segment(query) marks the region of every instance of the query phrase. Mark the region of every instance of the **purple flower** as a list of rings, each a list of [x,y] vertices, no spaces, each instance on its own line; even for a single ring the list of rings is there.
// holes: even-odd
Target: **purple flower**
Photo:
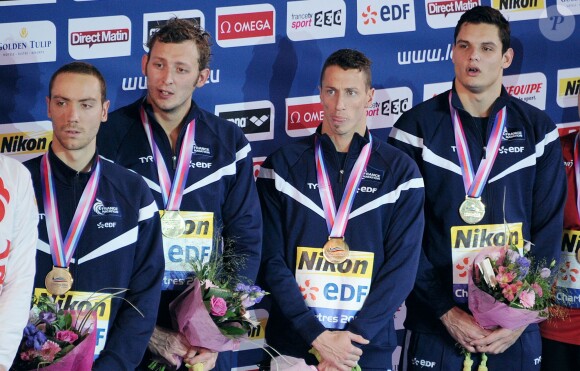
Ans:
[[[246,285],[242,283],[238,283],[235,289],[235,291],[239,292],[243,292],[246,293],[250,292],[250,286]]]
[[[33,348],[36,350],[40,350],[45,342],[47,341],[45,334],[37,329],[33,324],[29,324],[24,328],[23,334],[25,339],[25,345],[29,348]]]
[[[542,268],[540,272],[540,276],[543,278],[548,278],[551,274],[551,272],[549,268]]]
[[[518,278],[522,279],[528,274],[530,265],[530,260],[525,257],[521,256],[516,259],[516,264],[520,267],[519,270],[520,272]]]
[[[39,319],[42,323],[43,322],[50,324],[57,320],[56,319],[56,314],[51,312],[42,311],[39,315]]]

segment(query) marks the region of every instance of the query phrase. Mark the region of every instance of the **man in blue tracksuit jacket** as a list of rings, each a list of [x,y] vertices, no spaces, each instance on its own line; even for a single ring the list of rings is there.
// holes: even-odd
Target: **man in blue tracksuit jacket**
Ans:
[[[164,268],[159,217],[153,196],[142,178],[120,166],[98,157],[95,145],[98,128],[102,121],[106,121],[109,101],[105,100],[105,80],[95,67],[82,62],[74,62],[60,68],[52,77],[47,101],[49,116],[53,123],[53,140],[46,155],[52,174],[54,189],[53,195],[58,203],[57,213],[62,237],[66,236],[70,225],[79,225],[74,213],[78,208],[87,207],[87,216],[68,268],[73,280],[71,290],[61,295],[53,296],[62,309],[79,310],[93,308],[97,314],[96,355],[93,370],[134,370],[142,358],[155,325]],[[41,186],[46,179],[41,176],[42,156],[24,162],[31,174],[40,215],[34,296],[49,295],[44,279],[55,264],[51,250],[55,230],[47,229],[47,219],[50,212],[43,201],[47,195]],[[100,175],[93,201],[84,202],[80,197],[96,178],[91,178],[99,163]],[[104,295],[121,289],[128,289],[113,299]]]
[[[112,113],[106,125],[102,126],[97,139],[103,156],[140,174],[152,190],[159,210],[164,210],[166,206],[160,185],[157,160],[165,163],[169,178],[173,182],[182,148],[186,148],[186,132],[192,129],[194,137],[187,177],[183,181],[184,186],[179,210],[187,224],[185,233],[179,238],[164,238],[164,245],[166,269],[157,327],[150,343],[150,349],[174,365],[174,356],[180,356],[190,363],[204,363],[204,369],[212,369],[216,354],[190,347],[178,333],[172,331],[168,305],[193,279],[191,260],[208,261],[210,254],[219,250],[222,246],[215,240],[218,235],[224,238],[226,248],[232,249],[237,261],[235,274],[241,279],[255,281],[259,267],[262,235],[262,220],[253,174],[253,165],[250,144],[237,126],[200,108],[191,98],[194,90],[203,86],[209,77],[209,35],[196,24],[188,20],[172,19],[151,37],[148,44],[149,53],[143,57],[142,68],[148,82],[147,96]],[[159,150],[159,157],[154,160],[151,144],[144,128],[144,120],[150,124],[153,141]],[[230,352],[219,357],[217,369],[230,371]],[[147,366],[150,357],[146,355],[143,366]]]
[[[432,370],[461,370],[463,358],[456,343],[473,353],[488,353],[490,369],[515,370],[540,370],[541,344],[538,326],[534,324],[513,331],[507,329],[485,330],[478,326],[467,307],[467,271],[476,252],[483,247],[511,243],[522,246],[526,240],[534,243],[531,252],[537,262],[548,264],[558,257],[563,219],[563,208],[566,196],[566,182],[557,128],[546,114],[532,106],[508,95],[502,84],[503,70],[511,64],[514,52],[509,47],[509,25],[498,10],[487,7],[477,7],[463,14],[456,28],[453,55],[456,76],[451,90],[418,105],[401,116],[391,131],[389,142],[409,154],[418,164],[425,182],[425,216],[426,222],[422,253],[415,287],[407,300],[406,337],[401,364],[403,370],[418,370],[427,366]],[[497,154],[481,196],[486,211],[482,219],[471,225],[460,217],[459,207],[467,198],[451,115],[450,104],[458,114],[475,171],[484,157],[491,157],[486,152],[496,117],[506,117],[505,124],[497,149]],[[476,368],[479,361],[479,354],[474,356]]]
[[[388,370],[392,368],[392,353],[397,345],[393,316],[412,287],[418,262],[423,225],[423,183],[417,168],[409,157],[370,134],[366,127],[366,107],[371,103],[374,91],[370,85],[370,61],[359,51],[344,49],[336,52],[327,59],[322,71],[320,94],[324,110],[324,120],[314,135],[282,148],[268,157],[262,166],[257,181],[264,219],[264,240],[261,274],[274,301],[266,330],[267,343],[283,354],[306,359],[311,364],[316,362],[308,352],[313,346],[323,358],[317,367],[321,370],[331,369],[350,370],[357,362],[363,370]],[[350,247],[349,259],[335,264],[325,258],[322,247],[329,240],[328,219],[319,190],[324,184],[318,179],[315,157],[315,142],[319,143],[332,192],[329,197],[333,198],[338,210],[344,190],[352,191],[355,196],[345,230],[341,237]],[[355,163],[363,154],[366,146],[371,146],[368,162],[359,185],[352,187],[349,179],[357,167]]]

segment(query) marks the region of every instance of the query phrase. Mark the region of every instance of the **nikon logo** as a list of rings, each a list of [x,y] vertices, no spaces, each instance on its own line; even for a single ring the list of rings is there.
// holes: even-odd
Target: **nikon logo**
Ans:
[[[107,307],[107,302],[99,300],[101,299],[100,295],[95,297],[94,301],[84,300],[79,300],[75,299],[73,295],[69,293],[60,296],[54,295],[52,296],[56,304],[59,305],[60,309],[66,310],[89,311],[95,311],[100,319],[108,315],[109,310]],[[47,296],[50,294],[44,292],[39,295],[43,296]]]
[[[575,253],[579,250],[580,240],[580,231],[569,230],[565,230],[563,234],[562,243],[562,252]]]
[[[515,10],[540,9],[544,7],[544,0],[499,0],[499,10]]]
[[[483,248],[489,246],[503,246],[507,244],[511,244],[519,247],[523,246],[522,223],[513,223],[505,225],[503,224],[460,227],[451,227],[452,248],[460,249]]]
[[[348,259],[342,263],[336,264],[331,263],[324,259],[322,251],[311,251],[301,251],[297,265],[297,270],[312,270],[324,272],[336,272],[344,274],[349,273],[357,275],[365,275],[367,272],[369,261],[365,260]]]
[[[572,78],[561,79],[560,81],[559,96],[565,96],[563,97],[571,96],[575,96],[579,94],[580,94],[580,78],[574,77]]]
[[[5,153],[12,153],[27,152],[31,153],[40,152],[44,152],[48,149],[47,145],[49,141],[48,137],[31,138],[24,135],[6,135],[1,137],[0,152]]]

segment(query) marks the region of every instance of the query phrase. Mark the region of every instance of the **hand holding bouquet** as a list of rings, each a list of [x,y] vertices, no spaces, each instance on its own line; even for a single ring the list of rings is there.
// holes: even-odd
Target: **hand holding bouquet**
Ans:
[[[224,260],[224,254],[217,254],[206,263],[195,261],[191,262],[192,268],[195,273],[195,278],[192,284],[170,303],[169,307],[172,318],[173,328],[185,337],[191,347],[205,348],[215,352],[238,350],[241,339],[247,337],[250,330],[260,324],[251,318],[248,308],[261,301],[266,292],[256,285],[245,285],[232,273],[236,267],[229,266]],[[165,366],[154,360],[148,367],[152,370],[164,370]],[[234,264],[242,264],[243,259],[233,257]],[[185,365],[190,368],[199,369],[201,365]],[[227,258],[233,258],[226,252]]]
[[[493,328],[498,327],[514,329],[533,323],[541,322],[548,317],[549,310],[553,303],[551,295],[554,261],[548,266],[533,261],[533,258],[528,257],[529,249],[529,243],[522,250],[514,246],[490,247],[485,249],[476,257],[473,267],[473,274],[469,276],[469,307],[478,323],[485,328]]]
[[[65,370],[85,371],[91,369],[93,363],[96,340],[96,313],[92,311],[86,311],[82,312],[70,310],[63,310],[48,296],[42,296],[37,299],[33,299],[33,306],[30,311],[29,322],[24,331],[24,335],[12,370],[35,370],[41,368],[46,371]]]

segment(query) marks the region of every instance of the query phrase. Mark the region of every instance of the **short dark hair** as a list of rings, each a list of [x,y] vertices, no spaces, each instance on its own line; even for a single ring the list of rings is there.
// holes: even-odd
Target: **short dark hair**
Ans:
[[[194,42],[197,47],[199,55],[198,63],[200,71],[208,67],[211,55],[211,37],[209,33],[201,28],[200,25],[193,21],[185,19],[180,19],[175,17],[168,20],[167,23],[160,28],[148,38],[147,46],[149,50],[148,56],[150,56],[151,51],[156,42],[169,43],[180,43],[190,40]]]
[[[361,52],[353,49],[340,49],[331,54],[326,60],[322,68],[320,79],[320,84],[322,87],[322,83],[326,69],[331,66],[340,66],[343,70],[356,69],[364,73],[366,77],[365,84],[367,89],[371,87],[371,66],[372,62]]]
[[[56,77],[62,74],[67,73],[73,73],[77,74],[94,76],[99,82],[101,93],[101,103],[106,102],[106,83],[104,78],[100,71],[94,66],[88,63],[84,62],[77,62],[79,61],[66,64],[62,66],[55,72],[53,74],[50,80],[48,96],[51,97],[52,88]]]
[[[468,23],[475,24],[479,24],[483,23],[497,26],[499,31],[499,35],[502,45],[502,54],[506,52],[510,47],[510,26],[508,21],[503,16],[500,11],[488,6],[477,6],[465,12],[460,18],[455,28],[453,44],[456,43],[458,35],[463,24]]]

